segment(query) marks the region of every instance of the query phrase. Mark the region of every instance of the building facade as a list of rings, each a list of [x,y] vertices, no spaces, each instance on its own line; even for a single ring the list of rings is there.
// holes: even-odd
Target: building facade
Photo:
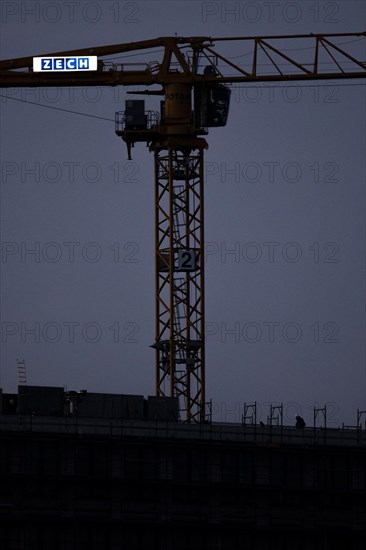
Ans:
[[[335,550],[341,549],[360,550],[366,549],[366,432],[360,429],[301,429],[270,426],[206,423],[189,425],[178,422],[174,403],[162,404],[157,414],[156,402],[132,397],[133,407],[126,406],[127,396],[106,396],[91,394],[86,408],[76,407],[70,414],[70,396],[60,401],[60,392],[45,400],[51,413],[45,416],[26,409],[35,405],[34,390],[22,388],[29,401],[22,401],[20,392],[15,412],[9,405],[11,398],[13,407],[17,396],[3,396],[3,413],[0,418],[0,550],[126,550],[142,549],[161,550]],[[111,408],[112,399],[125,405]],[[99,404],[93,417],[93,401]]]

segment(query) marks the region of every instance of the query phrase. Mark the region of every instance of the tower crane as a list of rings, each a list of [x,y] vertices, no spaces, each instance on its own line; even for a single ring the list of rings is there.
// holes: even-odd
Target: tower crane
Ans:
[[[0,87],[143,86],[148,88],[131,93],[161,96],[160,111],[145,110],[145,100],[126,100],[125,110],[116,113],[115,132],[126,143],[130,159],[132,147],[138,142],[145,142],[154,154],[155,180],[155,341],[152,345],[156,354],[156,396],[175,396],[179,398],[182,419],[188,422],[205,420],[205,322],[204,287],[204,153],[208,128],[226,126],[230,100],[230,85],[255,83],[360,78],[366,78],[366,59],[360,59],[360,44],[365,52],[366,32],[352,33],[239,37],[165,37],[123,44],[80,49],[0,61]],[[112,55],[132,53],[143,53],[148,61],[141,64],[120,63],[109,59]],[[236,57],[230,57],[234,48]]]

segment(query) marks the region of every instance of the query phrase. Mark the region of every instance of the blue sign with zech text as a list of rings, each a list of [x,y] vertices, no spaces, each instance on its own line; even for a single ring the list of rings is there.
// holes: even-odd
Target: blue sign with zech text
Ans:
[[[73,57],[70,56],[66,57],[37,57],[33,58],[33,72],[55,72],[78,71],[91,71],[97,70],[97,56],[77,56]]]

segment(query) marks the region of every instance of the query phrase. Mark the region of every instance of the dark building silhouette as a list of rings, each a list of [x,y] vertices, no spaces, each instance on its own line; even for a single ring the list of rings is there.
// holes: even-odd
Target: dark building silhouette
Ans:
[[[2,394],[2,413],[0,420],[0,550],[119,550],[123,549],[184,550],[336,550],[341,549],[364,550],[366,538],[366,432],[360,429],[324,429],[208,423],[189,425],[179,422],[176,399],[74,392],[64,393],[63,389],[20,386],[18,395]]]

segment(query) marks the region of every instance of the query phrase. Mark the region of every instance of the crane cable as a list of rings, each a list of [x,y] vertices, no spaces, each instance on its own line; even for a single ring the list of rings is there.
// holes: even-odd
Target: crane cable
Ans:
[[[0,98],[7,100],[7,99],[38,106],[46,108],[79,115],[97,119],[111,122],[115,122],[115,120],[109,118],[82,112],[67,109],[44,104],[22,99],[11,97],[4,95],[0,94]],[[366,83],[360,83],[344,84],[321,84],[324,86],[351,87],[352,86],[365,86]],[[258,87],[263,88],[287,88],[293,86],[285,85],[274,85],[270,86],[264,85]],[[296,84],[296,87],[303,88],[314,88],[315,85],[300,85]],[[242,88],[243,86],[239,84],[237,87]],[[259,85],[254,85],[257,87]]]
[[[0,94],[0,98],[8,99],[24,103],[26,103],[38,106],[56,110],[73,114],[76,114],[89,117],[112,122],[116,122],[114,121],[116,120],[105,117],[103,117],[99,116],[72,110],[66,109],[44,104],[31,101],[12,97],[9,97],[5,95]]]

